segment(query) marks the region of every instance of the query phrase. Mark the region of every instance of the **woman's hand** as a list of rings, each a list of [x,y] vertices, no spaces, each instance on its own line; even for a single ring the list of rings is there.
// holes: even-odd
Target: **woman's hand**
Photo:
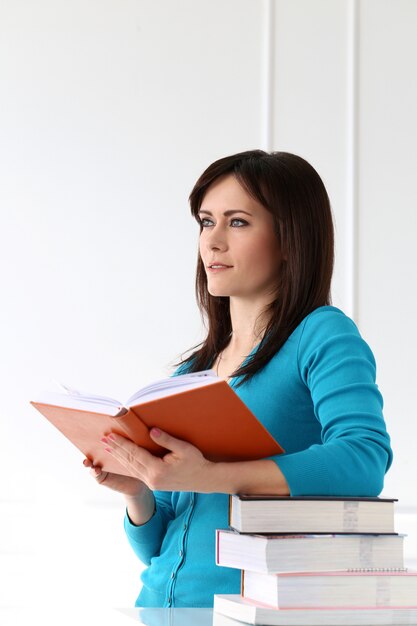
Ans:
[[[275,462],[269,459],[233,462],[212,462],[206,459],[197,447],[189,443],[171,436],[157,428],[151,428],[150,437],[157,443],[169,451],[161,458],[157,457],[119,434],[111,433],[102,440],[106,451],[118,460],[134,478],[132,485],[139,484],[146,485],[151,494],[153,490],[170,491],[192,491],[202,493],[220,493],[233,494],[237,493],[289,495],[290,491],[285,477]]]
[[[106,451],[124,465],[130,474],[143,483],[151,490],[176,491],[194,491],[204,493],[216,491],[212,478],[213,469],[216,464],[208,461],[196,447],[189,443],[175,438],[156,428],[152,428],[149,435],[156,443],[169,450],[162,458],[156,457],[145,449],[138,446],[129,440],[115,433],[111,433],[102,440]]]
[[[146,485],[136,478],[103,471],[101,467],[97,465],[94,465],[90,459],[86,458],[83,462],[83,464],[86,468],[90,468],[90,474],[95,478],[96,482],[122,494],[129,497],[134,497],[140,494],[143,490],[147,489]]]
[[[90,472],[97,482],[107,487],[124,495],[126,502],[128,515],[131,521],[136,525],[141,525],[146,523],[153,515],[155,508],[155,500],[152,492],[145,483],[136,478],[103,471],[101,467],[93,464],[91,460],[87,458],[82,462],[86,468],[90,468]]]

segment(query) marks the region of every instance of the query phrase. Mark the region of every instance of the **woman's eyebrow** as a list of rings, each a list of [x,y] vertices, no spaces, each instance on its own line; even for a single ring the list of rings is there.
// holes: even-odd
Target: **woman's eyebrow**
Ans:
[[[247,215],[252,216],[253,215],[248,212],[243,210],[228,210],[223,213],[224,216],[229,216],[236,213],[243,213]],[[206,214],[212,216],[212,214],[210,211],[203,209],[198,211],[199,214]]]

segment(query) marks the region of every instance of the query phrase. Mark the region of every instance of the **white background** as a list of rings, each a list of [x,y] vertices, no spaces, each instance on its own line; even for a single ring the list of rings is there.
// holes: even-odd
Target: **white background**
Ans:
[[[331,198],[336,223],[337,259],[333,290],[334,303],[353,317],[375,353],[395,459],[382,495],[399,498],[396,529],[406,533],[406,562],[417,563],[416,410],[414,406],[417,298],[416,293],[417,229],[416,206],[417,2],[413,0],[0,0],[0,362],[1,406],[0,439],[0,607],[66,603],[131,607],[139,590],[140,566],[128,547],[122,530],[123,504],[118,496],[98,487],[81,465],[81,457],[28,403],[55,380],[122,400],[149,381],[170,374],[175,360],[201,339],[203,331],[193,294],[198,230],[190,215],[187,198],[197,176],[216,158],[246,149],[286,150],[302,155],[320,172]]]

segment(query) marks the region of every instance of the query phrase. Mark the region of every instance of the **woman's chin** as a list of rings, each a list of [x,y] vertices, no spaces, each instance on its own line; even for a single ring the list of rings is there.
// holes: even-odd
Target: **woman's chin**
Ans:
[[[216,297],[229,297],[230,295],[230,293],[225,291],[226,290],[214,289],[215,288],[212,289],[208,288],[208,292],[211,296]]]

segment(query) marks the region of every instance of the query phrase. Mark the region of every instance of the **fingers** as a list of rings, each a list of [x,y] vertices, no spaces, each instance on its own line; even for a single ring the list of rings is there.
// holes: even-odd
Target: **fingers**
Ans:
[[[83,459],[83,464],[86,468],[90,468],[90,475],[94,477],[98,483],[103,483],[106,479],[108,475],[108,472],[104,472],[100,466],[99,465],[95,465],[91,459],[87,458]]]
[[[193,468],[197,462],[201,464],[202,455],[200,451],[192,444],[176,438],[156,428],[151,428],[150,433],[151,439],[167,451],[162,459],[154,455],[144,448],[136,444],[125,437],[112,432],[101,439],[105,451],[118,461],[126,469],[126,475],[142,481],[150,490],[169,488],[171,484],[176,484],[172,473],[175,466],[178,475],[184,472],[189,481],[189,468],[190,462]],[[97,468],[87,460],[85,464],[90,467],[94,477],[100,484],[107,479],[107,473],[102,471],[101,467]],[[184,464],[188,465],[185,469]]]
[[[122,436],[111,432],[110,434],[100,440],[105,446],[105,451],[110,453],[115,456],[120,460],[123,459],[128,463],[132,465],[138,464],[142,465],[146,465],[152,462],[155,458],[150,452]]]
[[[157,428],[152,428],[149,433],[152,440],[154,441],[159,445],[181,456],[190,448],[191,444],[180,439],[178,439],[161,430]]]
[[[111,454],[120,461],[123,465],[129,469],[135,468],[139,472],[138,476],[142,479],[144,472],[155,469],[161,464],[161,459],[156,457],[147,450],[137,445],[124,437],[113,432],[100,440],[106,446],[105,451]],[[149,433],[152,440],[162,447],[169,451],[163,456],[163,461],[169,464],[179,459],[189,455],[194,451],[200,454],[198,450],[192,444],[176,438],[157,428],[152,428]]]
[[[129,475],[133,475],[143,481],[143,479],[149,469],[156,465],[160,460],[145,449],[137,445],[124,437],[111,432],[110,434],[100,440],[105,445],[104,449],[121,463],[128,471]]]
[[[94,477],[96,481],[100,484],[104,483],[108,476],[108,472],[103,471],[98,467],[94,467],[90,470],[90,474]]]

